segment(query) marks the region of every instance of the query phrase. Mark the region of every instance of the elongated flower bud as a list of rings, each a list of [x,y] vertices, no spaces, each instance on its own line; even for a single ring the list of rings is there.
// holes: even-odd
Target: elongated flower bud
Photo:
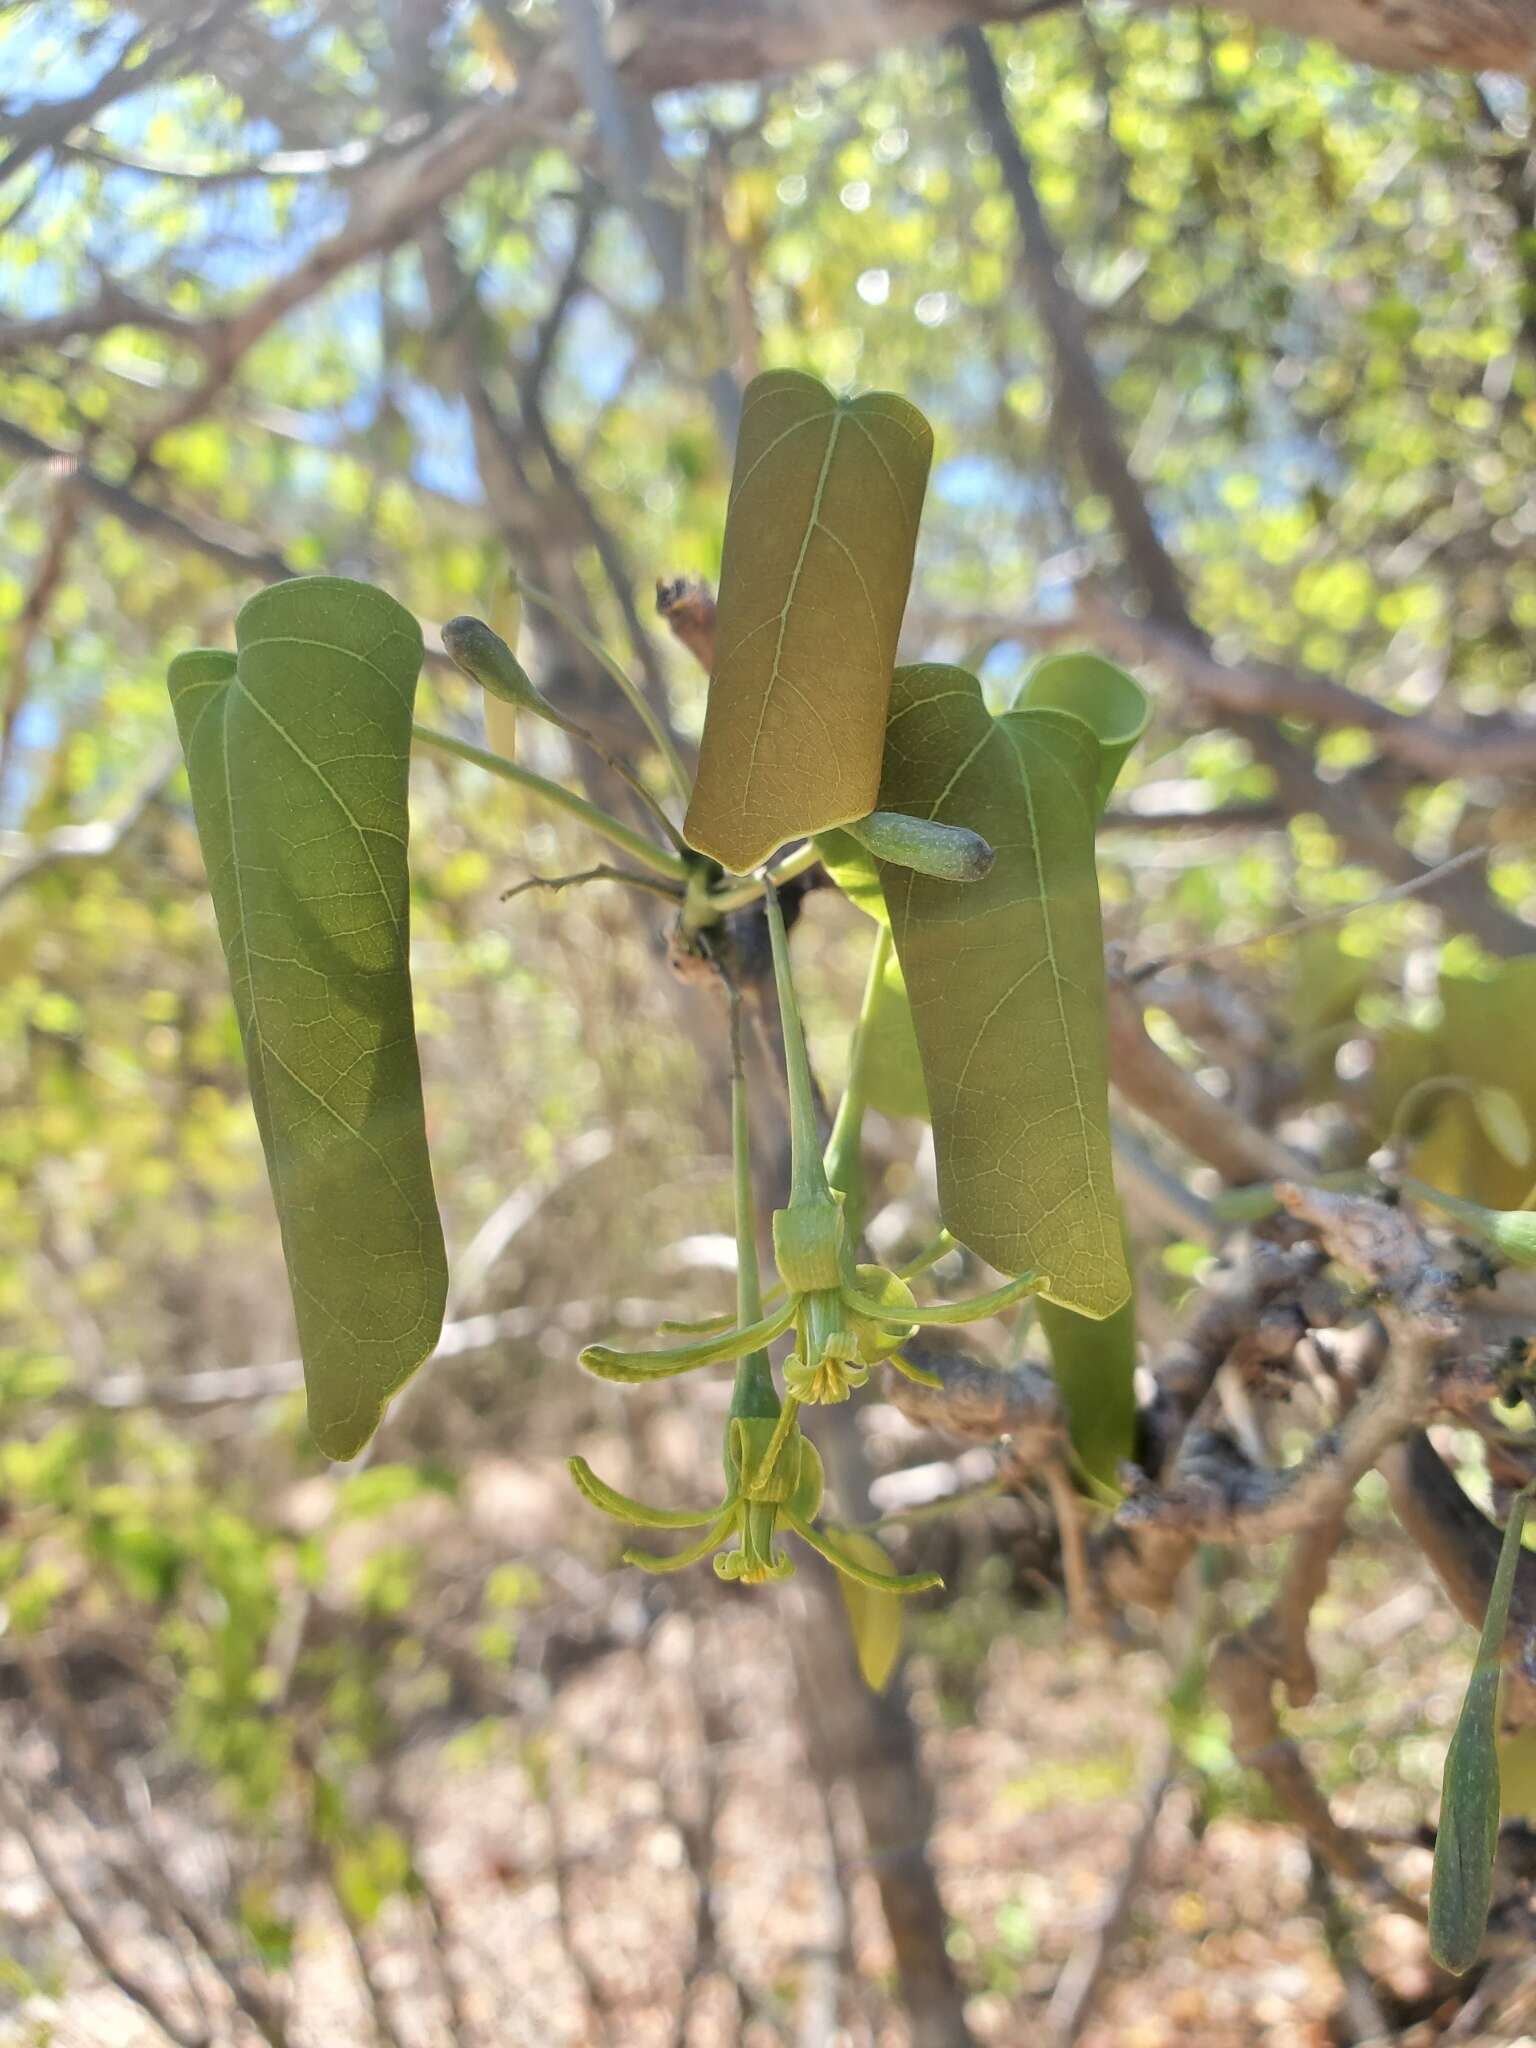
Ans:
[[[994,849],[977,833],[966,828],[890,811],[876,811],[846,826],[844,830],[878,860],[906,867],[936,879],[958,883],[983,879],[994,865]]]
[[[465,614],[447,621],[442,628],[443,647],[460,670],[492,696],[544,716],[549,707],[505,640],[483,621]]]

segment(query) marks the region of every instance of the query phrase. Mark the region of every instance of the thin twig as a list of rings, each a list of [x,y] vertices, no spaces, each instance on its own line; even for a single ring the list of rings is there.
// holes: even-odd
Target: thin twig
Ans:
[[[591,868],[563,875],[549,876],[534,875],[504,891],[499,899],[505,904],[527,892],[541,890],[556,891],[600,880],[616,882],[656,894],[674,903],[682,902],[682,890],[655,877],[606,865],[600,864]]]
[[[211,2037],[206,2026],[189,2024],[176,2016],[155,1987],[118,1954],[83,1893],[75,1885],[39,1828],[33,1824],[25,1792],[13,1782],[8,1767],[0,1767],[0,1816],[25,1845],[47,1889],[102,1972],[110,1982],[180,2048],[209,2048]]]
[[[1343,921],[1352,916],[1428,890],[1453,873],[1487,857],[1494,850],[1489,843],[1459,852],[1422,873],[1386,888],[1361,902],[1337,906],[1289,921],[1262,933],[1210,945],[1160,959],[1129,970],[1128,979],[1137,984],[1169,970],[1217,959]]]
[[[1128,1921],[1135,1896],[1142,1880],[1162,1810],[1175,1780],[1173,1743],[1166,1738],[1147,1782],[1140,1819],[1128,1847],[1120,1873],[1091,1933],[1075,1948],[1055,1986],[1045,2014],[1045,2031],[1060,2048],[1072,2048],[1087,2026]]]

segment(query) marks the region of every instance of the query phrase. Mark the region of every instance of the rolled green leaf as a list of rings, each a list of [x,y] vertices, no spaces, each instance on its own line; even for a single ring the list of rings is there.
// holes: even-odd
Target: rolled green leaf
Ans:
[[[1122,764],[1148,724],[1151,703],[1140,685],[1118,665],[1092,653],[1070,652],[1046,657],[1031,671],[1005,724],[1026,762],[1050,751],[1068,776],[1076,772],[1082,744],[1070,721],[1087,723],[1097,743],[1098,770],[1094,788],[1094,819],[1101,817]],[[1040,1319],[1066,1409],[1071,1444],[1089,1478],[1110,1493],[1119,1494],[1119,1467],[1133,1456],[1135,1431],[1136,1309],[1133,1293],[1109,1316],[1097,1322],[1047,1300],[1040,1303]]]
[[[1139,683],[1117,664],[1092,652],[1074,651],[1045,656],[1028,674],[1013,707],[1016,711],[1045,710],[1069,714],[1083,720],[1093,731],[1099,746],[1099,767],[1095,791],[1095,814],[1101,815],[1125,760],[1148,726],[1151,702]]]
[[[991,718],[975,677],[956,667],[925,665],[896,671],[879,807],[969,825],[995,847],[996,862],[986,879],[957,886],[883,863],[880,878],[911,1003],[934,1125],[941,1215],[953,1235],[1005,1273],[1041,1272],[1046,1298],[1098,1319],[1113,1313],[1129,1294],[1109,1145],[1103,945],[1093,842],[1100,774],[1099,747],[1090,726],[1074,716],[1044,710]],[[1010,727],[1032,719],[1037,743],[1022,747]]]
[[[1497,1705],[1503,1647],[1529,1494],[1521,1491],[1511,1505],[1472,1674],[1446,1759],[1429,1899],[1429,1938],[1432,1957],[1444,1968],[1458,1975],[1470,1969],[1480,1952],[1492,1900],[1493,1872],[1500,1825],[1501,1791],[1497,1739]]]
[[[1043,1300],[1037,1309],[1050,1352],[1053,1374],[1066,1408],[1071,1445],[1087,1474],[1097,1485],[1118,1496],[1121,1490],[1120,1466],[1134,1456],[1136,1415],[1134,1381],[1136,1358],[1136,1310],[1134,1291],[1118,1309],[1099,1321]]]
[[[200,650],[175,659],[168,680],[242,1038],[296,1312],[313,1437],[328,1457],[351,1458],[370,1438],[387,1401],[437,1345],[446,1294],[446,1261],[427,1146],[408,963],[407,786],[414,692],[423,647],[417,622],[384,592],[345,579],[313,577],[275,584],[248,601],[236,619],[237,654]]]
[[[753,870],[789,839],[862,818],[876,807],[891,680],[932,449],[931,429],[916,408],[889,392],[839,402],[815,377],[779,370],[755,378],[747,390],[726,523],[712,672],[697,777],[684,828],[688,843],[736,873]]]

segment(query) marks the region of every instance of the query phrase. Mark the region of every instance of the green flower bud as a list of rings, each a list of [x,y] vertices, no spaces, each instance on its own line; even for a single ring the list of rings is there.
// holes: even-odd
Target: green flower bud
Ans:
[[[446,622],[442,629],[443,647],[460,670],[492,696],[544,716],[549,707],[505,641],[484,622],[463,614]]]

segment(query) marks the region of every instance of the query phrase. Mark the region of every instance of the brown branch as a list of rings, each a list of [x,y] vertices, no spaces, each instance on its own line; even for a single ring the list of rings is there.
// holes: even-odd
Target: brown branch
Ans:
[[[1482,1627],[1503,1532],[1475,1506],[1422,1431],[1415,1432],[1385,1456],[1381,1466],[1398,1520],[1424,1553],[1453,1606],[1473,1628]],[[1503,1705],[1510,1718],[1523,1724],[1536,1720],[1536,1556],[1522,1551],[1518,1564],[1503,1655],[1508,1671]]]
[[[1019,278],[1048,335],[1056,387],[1055,405],[1075,443],[1090,485],[1107,499],[1133,575],[1146,594],[1154,616],[1171,622],[1188,618],[1180,574],[1157,531],[1141,487],[1132,474],[1122,446],[1118,426],[1096,376],[1082,304],[1064,281],[1063,256],[1040,205],[1030,164],[1009,113],[999,72],[980,27],[965,27],[954,36],[964,62],[971,99],[995,156],[1019,228]]]
[[[254,543],[211,516],[197,523],[136,493],[134,489],[112,481],[79,461],[71,451],[54,446],[12,420],[0,418],[0,449],[23,462],[47,464],[69,469],[72,488],[90,498],[98,507],[140,534],[200,553],[239,575],[271,582],[297,573],[278,551]],[[139,480],[143,481],[147,471],[140,469]]]
[[[1153,663],[1176,675],[1186,688],[1226,712],[1268,718],[1291,717],[1325,730],[1347,727],[1367,730],[1382,753],[1433,780],[1480,774],[1536,776],[1536,722],[1507,715],[1468,716],[1458,727],[1402,712],[1318,674],[1252,661],[1219,661],[1198,633],[1148,618],[1135,618],[1115,606],[1090,596],[1078,599],[1077,625],[1095,646],[1123,661]]]
[[[108,860],[125,846],[150,816],[181,761],[180,747],[167,750],[153,760],[137,787],[130,794],[115,817],[59,827],[31,841],[21,834],[10,865],[0,871],[0,904],[16,890],[55,867]],[[9,834],[0,836],[0,850],[10,851]]]
[[[1366,2048],[1366,2044],[1384,2044],[1392,2038],[1392,2028],[1379,2002],[1372,1979],[1357,1953],[1353,1928],[1326,1865],[1314,1854],[1309,1875],[1309,1897],[1324,1933],[1325,1942],[1344,1991],[1342,2012],[1332,2023],[1332,2032],[1345,2027],[1345,2048]]]
[[[152,1833],[148,1790],[141,1785],[144,1811],[129,1797],[76,1700],[61,1658],[36,1637],[21,1637],[16,1651],[34,1704],[46,1715],[50,1731],[71,1780],[100,1796],[133,1847],[131,1856],[115,1850],[98,1829],[94,1846],[128,1896],[137,1900],[178,1953],[185,1948],[184,1934],[225,1985],[235,2003],[271,2048],[288,2048],[285,2011],[272,1986],[255,1972],[240,1954],[238,1938],[190,1894],[175,1876]],[[205,2021],[208,2015],[190,1968],[185,1970],[188,1987]]]
[[[1247,1544],[1268,1541],[1342,1518],[1357,1482],[1403,1437],[1422,1425],[1434,1402],[1434,1367],[1459,1332],[1458,1275],[1440,1266],[1422,1229],[1405,1211],[1373,1198],[1284,1185],[1276,1189],[1283,1207],[1316,1230],[1328,1256],[1364,1275],[1377,1290],[1390,1347],[1376,1376],[1337,1426],[1319,1435],[1300,1464],[1279,1470],[1254,1465],[1224,1431],[1206,1428],[1188,1432],[1166,1484],[1139,1487],[1116,1513],[1116,1528],[1125,1533],[1151,1528],[1197,1541]]]
[[[1197,1157],[1212,1165],[1231,1184],[1307,1177],[1310,1167],[1300,1156],[1209,1093],[1148,1036],[1139,997],[1121,972],[1111,972],[1106,983],[1111,1081],[1124,1099]]]
[[[136,298],[127,288],[111,277],[103,277],[94,299],[89,304],[27,320],[0,321],[0,355],[14,355],[33,348],[55,348],[70,342],[98,336],[124,326],[179,337],[195,347],[206,347],[211,323],[204,319],[196,319]]]
[[[206,2027],[181,2020],[166,2003],[158,1990],[117,1952],[83,1892],[76,1885],[42,1831],[33,1823],[27,1792],[13,1781],[8,1769],[0,1772],[0,1818],[24,1843],[45,1886],[98,1967],[119,1992],[148,2017],[157,2028],[180,2048],[209,2048],[211,2037]]]
[[[1362,1836],[1338,1823],[1295,1743],[1284,1733],[1274,1699],[1276,1674],[1266,1649],[1247,1631],[1220,1641],[1213,1652],[1208,1677],[1211,1696],[1230,1717],[1234,1752],[1240,1762],[1262,1774],[1281,1809],[1285,1811],[1329,1870],[1362,1886],[1374,1899],[1420,1918],[1423,1910],[1388,1880]]]
[[[1099,821],[1101,831],[1161,832],[1184,831],[1216,833],[1238,830],[1249,831],[1270,829],[1288,822],[1288,813],[1273,800],[1256,800],[1206,807],[1193,803],[1185,805],[1172,803],[1162,806],[1132,804],[1107,810]]]
[[[1490,70],[1527,73],[1536,59],[1536,11],[1527,0],[1397,0],[1390,6],[1378,0],[1237,0],[1235,12],[1294,36],[1324,38],[1361,62],[1394,70],[1419,71],[1447,68],[1475,72]],[[1145,7],[1156,0],[1137,0]]]
[[[1288,1247],[1258,1241],[1227,1262],[1206,1281],[1196,1302],[1186,1311],[1183,1329],[1162,1350],[1151,1368],[1158,1392],[1149,1422],[1155,1441],[1148,1462],[1154,1473],[1163,1470],[1213,1386],[1219,1370],[1244,1346],[1250,1359],[1278,1358],[1295,1345],[1304,1327],[1295,1320],[1298,1296],[1314,1282],[1326,1260],[1321,1248],[1310,1244]]]
[[[10,670],[0,711],[0,794],[3,792],[13,753],[16,730],[27,700],[32,650],[44,627],[49,608],[65,574],[69,550],[80,523],[80,502],[71,486],[68,467],[61,468],[43,545],[26,598],[13,628]]]
[[[890,1399],[915,1426],[936,1429],[949,1435],[989,1443],[1005,1436],[1010,1439],[1010,1461],[1021,1468],[1038,1469],[1061,1456],[1065,1448],[1065,1419],[1056,1385],[1046,1370],[1024,1362],[1000,1368],[959,1350],[944,1349],[928,1338],[914,1338],[903,1347],[903,1357],[942,1381],[941,1387],[929,1387],[892,1373],[887,1390]]]
[[[115,63],[92,86],[68,100],[42,102],[20,116],[8,116],[4,123],[13,139],[9,151],[0,161],[0,184],[5,183],[34,158],[118,100],[140,91],[178,60],[196,59],[219,28],[242,10],[243,0],[223,0],[194,16],[191,22],[157,43],[152,30],[133,37]]]
[[[1093,366],[1085,308],[1066,281],[1062,255],[1039,202],[1029,161],[1015,132],[996,65],[980,29],[965,28],[955,38],[964,58],[971,95],[999,164],[1019,228],[1019,275],[1024,291],[1047,333],[1056,385],[1056,409],[1070,433],[1089,483],[1109,504],[1127,567],[1146,600],[1151,627],[1199,656],[1207,680],[1222,673],[1188,611],[1180,575],[1159,533],[1123,447],[1119,424]],[[1274,708],[1268,700],[1226,707],[1227,722],[1275,777],[1280,802],[1294,815],[1316,812],[1350,849],[1395,881],[1409,881],[1429,872],[1357,795],[1318,777],[1314,763],[1269,721]],[[1509,915],[1474,876],[1457,871],[1425,884],[1425,893],[1495,953],[1536,951],[1536,929]]]

